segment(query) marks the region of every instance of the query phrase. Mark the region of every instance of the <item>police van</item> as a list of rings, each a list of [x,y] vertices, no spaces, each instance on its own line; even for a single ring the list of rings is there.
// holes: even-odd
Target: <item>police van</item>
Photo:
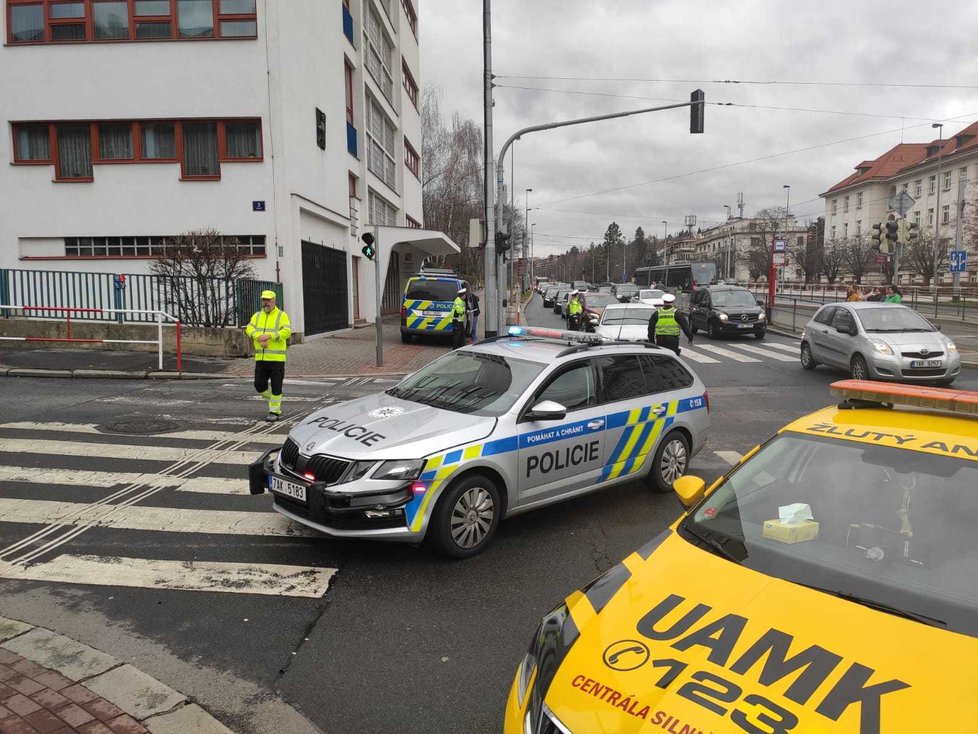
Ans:
[[[316,411],[292,429],[283,448],[269,451],[251,467],[251,492],[272,491],[274,510],[295,521],[333,537],[358,537],[418,543],[425,539],[451,557],[468,557],[484,550],[504,517],[638,479],[659,491],[669,491],[705,444],[710,425],[708,392],[701,380],[669,350],[646,344],[609,342],[590,334],[510,326],[506,334],[446,354],[387,391]]]
[[[409,278],[405,288],[401,306],[401,321],[400,328],[402,343],[412,343],[416,336],[430,336],[452,338],[452,313],[455,299],[460,288],[468,288],[467,284],[454,270],[423,268],[418,274]]]

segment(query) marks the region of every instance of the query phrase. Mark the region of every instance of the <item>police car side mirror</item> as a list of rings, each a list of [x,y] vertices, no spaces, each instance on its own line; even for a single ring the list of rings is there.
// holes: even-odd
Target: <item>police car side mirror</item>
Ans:
[[[526,414],[525,418],[530,421],[551,421],[565,419],[567,411],[565,407],[560,404],[553,401],[545,400],[534,405]]]
[[[705,482],[702,478],[690,475],[686,475],[681,477],[674,482],[673,488],[683,506],[688,508],[699,502],[704,496],[706,487]]]

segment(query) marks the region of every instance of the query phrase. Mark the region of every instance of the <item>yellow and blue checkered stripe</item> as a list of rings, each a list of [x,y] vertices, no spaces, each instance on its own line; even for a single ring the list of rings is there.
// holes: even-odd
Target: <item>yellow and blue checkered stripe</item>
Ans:
[[[654,406],[649,406],[609,416],[607,420],[607,431],[626,426],[601,473],[598,482],[602,482],[639,472],[645,462],[646,457],[664,430],[671,426],[680,407],[680,402],[685,403],[689,401],[672,401]],[[665,409],[657,414],[655,409]]]
[[[408,311],[405,320],[405,327],[410,330],[421,331],[441,331],[452,330],[452,315],[453,303],[445,301],[436,301],[413,299],[405,299],[402,306]],[[445,316],[424,316],[425,311],[435,311],[444,312]]]

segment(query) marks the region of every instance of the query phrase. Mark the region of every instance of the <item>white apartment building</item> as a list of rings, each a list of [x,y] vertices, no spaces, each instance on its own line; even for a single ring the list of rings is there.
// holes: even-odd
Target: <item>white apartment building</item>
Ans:
[[[260,279],[281,282],[294,328],[309,337],[375,318],[374,265],[361,257],[359,236],[368,224],[422,228],[417,0],[0,0],[3,4],[0,57],[0,181],[5,213],[0,219],[0,268],[145,274],[166,237],[208,227],[240,238]],[[420,245],[381,243],[381,265],[386,273],[385,306],[396,310],[403,282],[425,255],[455,251],[451,242],[427,232]]]
[[[974,201],[978,182],[978,123],[974,123],[950,137],[925,143],[899,144],[875,160],[864,161],[857,166],[855,172],[820,195],[825,201],[825,241],[839,240],[858,235],[871,236],[872,225],[885,221],[891,212],[890,201],[904,190],[916,201],[906,215],[908,220],[919,225],[922,233],[932,237],[936,218],[940,236],[953,243],[964,202]],[[969,250],[969,273],[962,273],[962,282],[969,282],[977,278],[978,265],[975,261],[975,247],[963,236],[962,249]],[[941,283],[950,283],[951,276],[944,272]]]
[[[692,259],[702,262],[714,262],[717,267],[718,278],[730,282],[748,282],[751,277],[743,258],[753,247],[763,245],[770,247],[772,232],[770,221],[762,218],[746,218],[734,217],[723,223],[700,231],[692,244],[694,250]],[[798,227],[795,216],[789,214],[786,222],[781,222],[777,236],[785,240],[789,254],[804,249],[806,245],[807,230]],[[789,279],[804,276],[790,261],[783,275]]]

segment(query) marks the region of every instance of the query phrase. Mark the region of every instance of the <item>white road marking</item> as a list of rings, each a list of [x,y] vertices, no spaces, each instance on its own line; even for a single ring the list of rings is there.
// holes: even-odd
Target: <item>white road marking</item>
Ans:
[[[694,351],[688,347],[682,347],[680,357],[687,358],[694,362],[708,364],[719,364],[720,361],[708,356],[702,355]]]
[[[287,404],[291,402],[322,402],[325,396],[307,397],[292,396],[285,394],[283,398],[283,404]],[[259,395],[252,395],[246,397],[247,400],[266,402],[266,399]]]
[[[180,533],[203,533],[230,535],[289,537],[296,536],[317,536],[315,532],[289,520],[276,512],[254,512],[167,508],[136,505],[126,506],[100,506],[92,509],[113,512],[94,516],[91,522],[85,520],[85,516],[76,514],[88,505],[79,503],[1,498],[0,503],[0,523],[45,524],[65,522],[67,525],[105,527],[120,529]]]
[[[124,587],[320,598],[325,594],[337,569],[273,564],[258,564],[197,561],[191,562],[120,557],[66,554],[44,563],[23,567],[0,567],[0,575],[9,579]]]
[[[207,463],[246,465],[256,460],[259,456],[258,451],[224,451],[217,449],[180,448],[102,443],[93,443],[47,440],[13,439],[0,438],[0,452],[21,453],[31,455],[72,456],[163,461],[182,461],[193,455],[195,462]],[[249,440],[246,435],[239,440],[244,441]]]
[[[742,454],[736,451],[730,450],[715,450],[713,453],[725,462],[732,466],[737,464],[742,458]]]
[[[120,403],[130,405],[145,405],[157,407],[171,408],[180,405],[199,405],[199,401],[162,398],[149,398],[134,396],[113,396],[97,398],[95,402],[108,403]]]
[[[799,354],[800,346],[800,342],[792,345],[771,341],[765,342],[766,347],[776,348],[791,353],[797,357]]]
[[[750,363],[758,363],[762,361],[760,360],[709,344],[698,344],[697,348],[729,358],[739,362]]]
[[[798,361],[798,357],[790,356],[775,352],[770,351],[760,346],[747,344],[738,344],[730,344],[731,347],[749,352],[753,354],[757,354],[776,361],[789,362],[794,362]]]
[[[0,482],[13,482],[46,485],[57,485],[94,488],[107,488],[137,484],[141,484],[150,487],[171,487],[178,491],[215,494],[246,495],[250,494],[247,478],[192,477],[188,479],[159,474],[89,471],[9,466],[0,466]]]
[[[7,428],[28,431],[46,431],[92,435],[121,438],[133,436],[145,436],[151,438],[168,438],[192,440],[200,440],[212,442],[219,441],[231,441],[238,442],[243,439],[240,434],[233,432],[202,430],[191,430],[154,434],[131,434],[109,433],[98,430],[94,424],[83,424],[52,422],[45,423],[25,422],[0,423],[0,428]],[[248,442],[276,445],[283,444],[288,435],[284,433],[256,435]]]

